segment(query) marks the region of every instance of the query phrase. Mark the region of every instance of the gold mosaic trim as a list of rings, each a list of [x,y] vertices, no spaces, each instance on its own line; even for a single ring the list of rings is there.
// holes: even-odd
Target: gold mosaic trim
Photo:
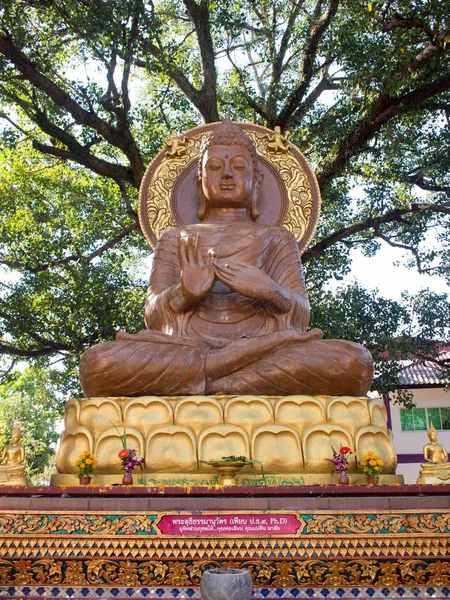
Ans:
[[[118,554],[132,558],[143,559],[151,555],[161,560],[182,558],[189,559],[236,559],[261,558],[272,556],[278,558],[315,557],[319,556],[329,559],[337,557],[347,558],[370,557],[394,558],[403,556],[414,555],[421,558],[446,557],[450,546],[450,535],[428,537],[408,536],[379,536],[375,538],[331,536],[323,537],[305,537],[300,539],[274,538],[242,539],[243,538],[161,539],[141,536],[133,537],[124,536],[109,538],[77,537],[46,538],[27,537],[18,539],[13,537],[0,537],[0,546],[4,555],[13,558],[33,557],[45,555],[54,558],[70,558],[113,557]]]
[[[376,559],[340,560],[327,561],[318,559],[285,561],[269,560],[219,561],[167,561],[147,560],[141,561],[105,559],[98,558],[86,561],[76,560],[56,561],[50,558],[11,560],[0,559],[0,585],[78,585],[96,586],[109,584],[138,587],[157,585],[183,586],[198,585],[205,570],[214,567],[247,569],[250,573],[255,586],[271,586],[277,588],[323,586],[329,587],[370,585],[384,587],[429,585],[435,587],[450,585],[450,563],[439,560],[427,561],[416,559],[401,559],[393,561],[385,561]]]
[[[428,535],[435,534],[450,534],[450,510],[437,512],[406,510],[397,512],[385,511],[370,513],[363,511],[355,511],[351,513],[340,511],[330,514],[330,511],[316,511],[309,513],[291,510],[282,512],[274,510],[260,511],[219,511],[222,515],[254,514],[259,515],[266,514],[295,515],[299,523],[298,533],[289,537],[313,535],[340,536],[349,534],[366,536],[420,534]],[[0,517],[0,535],[17,536],[32,535],[75,536],[90,535],[104,536],[129,535],[160,535],[157,524],[164,515],[174,514],[173,512],[135,513],[125,513],[125,511],[84,512],[54,511],[50,513],[25,511],[3,511]],[[202,515],[216,515],[218,511],[202,511]],[[189,511],[177,511],[176,515],[192,515]],[[185,541],[189,536],[182,536]],[[231,539],[236,536],[226,536]]]

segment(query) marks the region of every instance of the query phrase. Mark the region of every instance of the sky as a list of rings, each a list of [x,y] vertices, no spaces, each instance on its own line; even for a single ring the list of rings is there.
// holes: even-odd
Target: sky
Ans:
[[[403,262],[408,256],[407,252],[394,248],[383,242],[381,247],[375,256],[369,258],[364,256],[360,250],[353,250],[351,254],[352,260],[352,270],[343,282],[336,282],[332,287],[338,286],[356,279],[362,285],[370,290],[378,289],[381,295],[392,300],[399,300],[403,291],[415,293],[422,289],[427,288],[435,292],[450,294],[450,288],[442,277],[434,275],[420,274],[415,268],[409,269],[402,264],[396,265],[398,261]]]
[[[408,292],[414,294],[423,289],[427,288],[437,293],[447,293],[450,297],[450,287],[441,276],[424,274],[419,273],[416,267],[410,268],[406,267],[405,263],[411,260],[411,253],[400,248],[396,248],[379,239],[380,248],[373,257],[365,257],[360,249],[351,249],[350,256],[352,263],[350,272],[343,280],[331,283],[330,287],[334,289],[340,285],[356,280],[359,284],[370,290],[378,289],[380,295],[391,300],[400,300],[402,292]],[[430,229],[425,239],[420,244],[423,249],[439,245],[437,231]],[[417,188],[412,191],[417,201],[429,202],[434,200],[428,193]],[[349,195],[351,202],[355,202],[364,192],[361,187],[356,185]]]

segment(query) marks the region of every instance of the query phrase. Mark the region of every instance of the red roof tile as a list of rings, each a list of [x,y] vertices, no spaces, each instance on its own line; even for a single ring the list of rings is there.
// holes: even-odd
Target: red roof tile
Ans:
[[[440,366],[434,362],[428,361],[418,362],[420,361],[414,361],[404,368],[399,375],[400,384],[403,386],[413,387],[414,386],[439,385],[445,385],[449,380],[448,376],[444,375]],[[439,360],[446,361],[450,361],[450,351],[444,351],[439,354]]]

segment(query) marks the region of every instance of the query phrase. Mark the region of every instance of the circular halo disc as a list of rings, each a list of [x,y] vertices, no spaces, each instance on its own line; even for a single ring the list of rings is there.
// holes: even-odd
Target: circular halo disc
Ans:
[[[301,253],[306,249],[315,232],[319,216],[321,200],[319,188],[312,169],[299,149],[283,138],[280,145],[274,144],[275,135],[273,131],[260,126],[241,123],[234,123],[245,131],[255,144],[259,162],[259,167],[264,176],[258,208],[260,215],[256,220],[258,224],[282,226],[293,233],[297,240]],[[168,144],[155,158],[147,169],[143,178],[139,195],[139,216],[142,229],[150,246],[154,249],[161,234],[168,228],[200,222],[197,216],[198,202],[194,182],[198,166],[198,159],[201,143],[218,123],[212,123],[192,129],[177,138],[175,144]]]

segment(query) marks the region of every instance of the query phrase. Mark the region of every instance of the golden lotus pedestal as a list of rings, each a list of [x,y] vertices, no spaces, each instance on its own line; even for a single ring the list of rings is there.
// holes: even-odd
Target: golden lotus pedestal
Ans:
[[[417,481],[418,484],[436,484],[434,485],[450,484],[450,463],[442,463],[438,464],[430,463],[423,463],[421,467]]]
[[[450,580],[450,486],[403,486],[401,477],[395,474],[396,458],[381,399],[296,396],[292,397],[217,396],[70,399],[66,406],[65,426],[57,461],[59,473],[52,477],[52,487],[7,492],[0,500],[0,594],[38,598],[189,598],[199,600],[200,577],[209,568],[243,568],[251,573],[255,598],[390,598],[443,597]],[[371,449],[384,459],[385,469],[378,486],[368,486],[352,462],[349,466],[350,485],[338,486],[331,461],[332,449],[345,445],[355,449],[359,457]],[[120,435],[125,428],[128,445],[146,458],[140,486],[119,486],[122,472],[116,455],[121,448]],[[235,475],[237,486],[219,486],[216,461],[224,456],[243,456],[263,463],[266,479],[254,474],[250,465],[243,466]],[[94,451],[100,470],[92,486],[76,486],[74,463],[83,450]]]
[[[6,467],[0,468],[0,488],[4,486],[27,486],[28,482],[25,474],[25,470],[23,465],[15,467]]]
[[[383,474],[380,483],[402,483],[402,477],[395,475],[397,460],[386,418],[386,411],[381,398],[294,395],[281,397],[255,396],[198,396],[180,397],[94,398],[68,400],[65,411],[65,426],[57,459],[58,474],[52,475],[52,485],[73,484],[77,471],[74,465],[80,454],[86,450],[94,453],[98,461],[97,475],[93,483],[100,485],[119,484],[122,472],[117,454],[122,447],[120,434],[126,431],[128,447],[134,448],[146,460],[142,473],[134,472],[143,485],[213,485],[218,483],[217,474],[209,462],[228,456],[243,456],[263,464],[266,480],[254,475],[250,465],[243,467],[236,476],[238,485],[307,485],[336,483],[337,475],[333,472],[332,449],[347,446],[354,449],[359,457],[371,449],[384,460]],[[351,484],[362,484],[366,481],[351,458],[348,471]]]

